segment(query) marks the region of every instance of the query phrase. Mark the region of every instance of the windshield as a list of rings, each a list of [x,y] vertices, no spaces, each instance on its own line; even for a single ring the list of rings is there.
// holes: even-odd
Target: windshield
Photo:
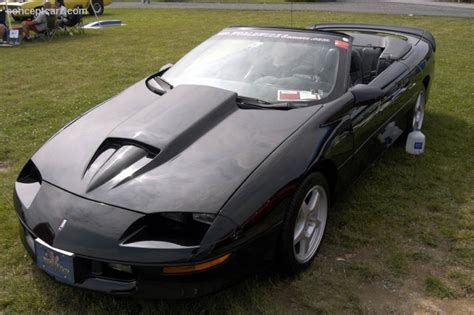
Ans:
[[[350,44],[334,37],[318,33],[264,30],[226,29],[214,36],[197,47],[184,57],[164,74],[163,78],[173,86],[184,84],[206,85],[233,91],[243,97],[254,98],[272,103],[277,102],[320,100],[329,96],[335,88],[344,50],[348,50]]]

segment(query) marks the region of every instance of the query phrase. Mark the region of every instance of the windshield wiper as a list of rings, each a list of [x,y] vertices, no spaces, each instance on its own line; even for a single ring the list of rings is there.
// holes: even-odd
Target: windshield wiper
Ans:
[[[156,76],[153,78],[158,84],[162,85],[159,83],[161,83],[165,84],[167,89],[169,90],[173,89],[173,85],[172,85],[167,81],[161,77],[160,76]]]
[[[259,99],[245,96],[242,96],[238,95],[237,97],[237,101],[241,107],[249,109],[268,109],[287,110],[293,108],[294,108],[292,104],[288,103],[281,102],[277,102],[273,103]]]
[[[153,92],[159,95],[163,95],[174,87],[168,82],[162,78],[158,76],[153,76],[155,77],[151,77],[146,80],[146,86]]]

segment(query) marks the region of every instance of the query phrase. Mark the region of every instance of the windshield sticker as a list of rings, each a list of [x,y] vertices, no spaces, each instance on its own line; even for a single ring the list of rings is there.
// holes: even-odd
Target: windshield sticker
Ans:
[[[226,36],[247,37],[268,38],[288,40],[306,41],[313,42],[330,42],[330,39],[326,38],[317,37],[301,35],[299,34],[297,35],[281,33],[270,32],[248,31],[222,31],[215,36]]]
[[[320,95],[316,93],[309,91],[287,90],[278,90],[278,101],[288,101],[309,100],[320,100]]]
[[[340,48],[347,49],[349,48],[349,43],[343,41],[337,40],[335,40],[335,46]]]

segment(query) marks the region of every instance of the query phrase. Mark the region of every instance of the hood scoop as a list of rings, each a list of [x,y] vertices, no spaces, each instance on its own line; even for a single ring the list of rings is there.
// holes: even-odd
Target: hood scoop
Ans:
[[[187,85],[181,85],[168,92],[149,105],[123,121],[113,129],[94,155],[84,171],[82,179],[86,186],[86,194],[98,188],[110,190],[173,159],[230,115],[237,110],[235,92],[205,86]]]
[[[108,138],[104,142],[91,160],[88,166],[83,173],[83,180],[87,182],[87,192],[91,191],[105,184],[109,186],[110,189],[120,185],[129,179],[138,171],[147,165],[159,153],[158,149],[128,139]]]
[[[236,102],[236,93],[229,91],[212,87],[193,85],[179,85],[159,98],[152,104],[121,123],[110,133],[108,137],[130,139],[160,149],[160,155],[155,162],[158,165],[166,162],[181,152],[238,109]]]

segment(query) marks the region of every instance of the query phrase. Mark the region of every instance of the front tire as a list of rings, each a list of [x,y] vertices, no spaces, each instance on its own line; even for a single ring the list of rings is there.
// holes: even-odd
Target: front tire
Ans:
[[[322,241],[324,235],[330,202],[329,188],[327,181],[323,175],[319,173],[315,173],[310,175],[301,183],[290,204],[283,224],[280,251],[281,255],[280,260],[283,270],[289,273],[297,273],[302,271],[309,267],[314,259]]]

